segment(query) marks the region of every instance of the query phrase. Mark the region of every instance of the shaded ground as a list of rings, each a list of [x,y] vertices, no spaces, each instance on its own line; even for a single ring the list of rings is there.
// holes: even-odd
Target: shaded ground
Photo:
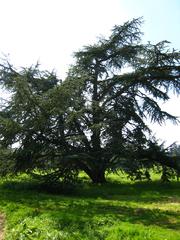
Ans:
[[[4,224],[4,216],[0,214],[0,240],[3,240],[4,230],[3,232]]]
[[[163,239],[170,240],[180,240],[180,182],[174,182],[163,184],[157,181],[137,183],[115,181],[102,185],[95,185],[87,183],[79,184],[76,189],[66,195],[59,189],[53,189],[54,194],[47,193],[50,189],[38,185],[31,181],[27,181],[19,178],[20,179],[10,179],[0,183],[0,211],[5,213],[6,219],[6,240],[24,239],[43,240],[105,240],[123,240],[127,239],[132,240],[159,240]],[[0,215],[0,222],[4,217]]]

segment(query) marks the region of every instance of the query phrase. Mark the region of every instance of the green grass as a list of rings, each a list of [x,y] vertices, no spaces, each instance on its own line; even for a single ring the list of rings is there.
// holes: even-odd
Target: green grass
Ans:
[[[163,184],[157,181],[151,182],[133,183],[128,181],[121,177],[116,177],[112,175],[108,178],[112,181],[108,184],[96,186],[88,183],[79,185],[76,190],[66,195],[60,194],[49,194],[42,191],[30,180],[25,176],[14,179],[10,179],[2,180],[0,186],[0,211],[6,215],[6,240],[26,240],[30,239],[35,240],[92,240],[170,240],[180,240],[180,182],[174,182]]]

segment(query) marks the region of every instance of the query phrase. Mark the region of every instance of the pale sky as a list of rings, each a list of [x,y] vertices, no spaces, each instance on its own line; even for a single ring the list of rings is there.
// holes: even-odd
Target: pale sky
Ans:
[[[170,40],[174,49],[180,49],[180,0],[0,0],[0,57],[8,56],[11,63],[17,67],[23,67],[32,65],[39,61],[41,65],[42,69],[50,70],[55,69],[59,77],[64,79],[69,65],[73,62],[72,53],[82,48],[82,46],[95,43],[99,35],[107,36],[114,25],[122,24],[126,21],[138,17],[144,16],[144,23],[141,30],[144,32],[143,42],[151,41],[152,43],[156,43],[162,40]],[[175,126],[168,122],[165,127],[153,126],[153,129],[157,137],[167,141],[167,145],[178,140],[180,144],[180,126]],[[180,98],[173,98],[173,100],[163,106],[164,109],[175,115],[180,116]]]

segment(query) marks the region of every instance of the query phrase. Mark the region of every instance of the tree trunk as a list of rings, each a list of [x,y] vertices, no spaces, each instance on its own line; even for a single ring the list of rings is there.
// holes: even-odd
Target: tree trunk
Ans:
[[[97,169],[99,168],[95,169],[96,168],[92,169],[84,172],[86,172],[86,173],[92,181],[92,182],[96,184],[101,183],[99,184],[106,183],[105,172],[105,170],[103,169]]]

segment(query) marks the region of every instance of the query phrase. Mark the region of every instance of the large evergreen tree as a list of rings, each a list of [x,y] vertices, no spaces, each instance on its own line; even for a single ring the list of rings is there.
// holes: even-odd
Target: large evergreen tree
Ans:
[[[11,99],[2,107],[0,115],[0,138],[2,146],[7,147],[17,142],[18,146],[13,155],[15,171],[34,171],[38,169],[38,173],[46,174],[53,180],[59,179],[70,180],[76,176],[79,170],[85,171],[94,183],[105,182],[105,171],[121,169],[131,174],[139,174],[143,168],[147,170],[155,164],[169,167],[178,171],[180,169],[179,162],[174,161],[149,138],[150,130],[146,123],[147,119],[162,124],[167,118],[177,123],[177,118],[162,110],[158,104],[160,100],[167,101],[169,97],[169,92],[179,94],[180,90],[180,79],[179,52],[169,49],[167,40],[154,45],[150,43],[146,44],[141,43],[141,33],[140,29],[141,19],[134,19],[121,26],[114,26],[111,36],[107,39],[101,38],[96,44],[85,47],[75,54],[76,63],[70,68],[67,78],[62,82],[58,80],[55,74],[39,71],[38,66],[17,71],[8,64],[2,64],[0,73],[2,85],[11,92]]]

